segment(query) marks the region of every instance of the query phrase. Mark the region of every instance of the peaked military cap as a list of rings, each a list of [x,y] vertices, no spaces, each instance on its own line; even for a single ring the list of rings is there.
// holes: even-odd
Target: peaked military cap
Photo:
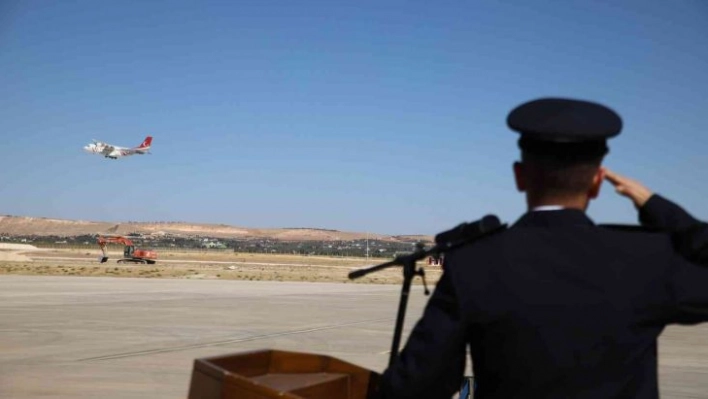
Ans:
[[[538,155],[567,159],[576,159],[595,158],[607,154],[609,150],[606,143],[607,139],[618,135],[622,128],[622,121],[619,115],[611,109],[601,104],[581,100],[558,98],[543,98],[524,103],[512,110],[507,118],[507,124],[511,129],[520,133],[519,146],[524,151]]]

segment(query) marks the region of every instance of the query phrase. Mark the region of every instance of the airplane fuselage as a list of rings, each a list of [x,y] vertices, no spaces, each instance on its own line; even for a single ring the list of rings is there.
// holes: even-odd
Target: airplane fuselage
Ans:
[[[132,148],[114,146],[103,142],[95,141],[83,147],[84,151],[91,154],[103,155],[104,157],[112,159],[117,159],[121,157],[138,154],[148,154],[151,146],[152,137],[148,136],[140,146]]]

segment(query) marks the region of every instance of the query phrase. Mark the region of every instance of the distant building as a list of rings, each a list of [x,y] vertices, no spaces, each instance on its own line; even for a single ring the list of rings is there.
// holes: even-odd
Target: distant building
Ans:
[[[202,248],[211,248],[222,249],[226,249],[227,247],[226,245],[216,240],[212,241],[208,239],[204,239],[201,245]]]

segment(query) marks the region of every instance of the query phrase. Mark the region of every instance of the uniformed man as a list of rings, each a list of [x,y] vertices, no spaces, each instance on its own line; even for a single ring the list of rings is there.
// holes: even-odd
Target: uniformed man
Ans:
[[[540,99],[523,104],[511,112],[506,122],[520,134],[521,159],[513,167],[517,188],[526,195],[528,211],[508,229],[446,254],[444,272],[420,320],[416,324],[395,364],[383,373],[379,390],[383,398],[449,398],[458,390],[463,377],[466,348],[469,344],[476,385],[475,398],[658,398],[657,339],[666,325],[708,322],[708,259],[708,226],[645,186],[600,166],[607,149],[607,139],[620,133],[622,122],[617,113],[597,103],[565,99]],[[585,213],[590,201],[598,196],[603,180],[612,184],[618,193],[630,199],[637,208],[643,229],[613,229],[596,225]]]

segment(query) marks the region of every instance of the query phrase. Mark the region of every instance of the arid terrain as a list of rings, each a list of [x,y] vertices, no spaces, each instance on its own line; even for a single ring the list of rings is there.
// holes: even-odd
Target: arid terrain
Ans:
[[[379,271],[355,280],[349,280],[348,273],[352,270],[386,262],[391,258],[340,258],[319,256],[243,253],[204,250],[200,251],[177,250],[161,251],[157,263],[153,265],[122,263],[116,263],[122,257],[122,253],[118,251],[108,253],[110,259],[105,263],[98,262],[101,252],[97,249],[44,249],[25,244],[0,244],[0,274],[37,275],[95,276],[161,278],[289,281],[378,283],[385,284],[396,284],[402,282],[402,271],[398,266]],[[440,276],[440,267],[425,267],[427,282],[432,286]],[[418,284],[422,281],[417,277],[413,283]]]
[[[394,267],[354,280],[349,280],[347,275],[350,270],[387,262],[392,258],[333,257],[305,255],[291,255],[210,250],[206,249],[200,250],[173,248],[158,248],[159,260],[155,265],[116,263],[123,256],[119,246],[110,248],[108,263],[99,263],[101,252],[97,246],[83,248],[54,246],[50,248],[5,240],[0,243],[0,274],[98,276],[165,278],[216,279],[382,283],[399,283],[402,279],[401,268]],[[216,237],[226,239],[265,239],[284,242],[307,241],[341,241],[366,239],[389,241],[431,241],[433,237],[412,235],[398,236],[305,228],[261,229],[209,224],[201,224],[181,222],[116,222],[72,220],[5,215],[0,217],[0,236],[5,238],[20,237],[72,237],[103,234],[186,237]],[[428,267],[430,283],[434,284],[440,274],[440,267]],[[420,277],[414,283],[420,283]]]
[[[288,228],[268,229],[239,227],[221,224],[205,224],[182,222],[116,222],[73,220],[33,217],[0,215],[0,235],[13,236],[73,236],[103,234],[112,234],[125,235],[133,233],[158,236],[165,235],[184,237],[197,236],[230,239],[241,239],[264,238],[289,241],[324,240],[336,241],[366,239],[388,240],[392,241],[405,240],[430,241],[433,237],[422,235],[399,235],[395,236],[371,233],[364,233],[312,228]]]

